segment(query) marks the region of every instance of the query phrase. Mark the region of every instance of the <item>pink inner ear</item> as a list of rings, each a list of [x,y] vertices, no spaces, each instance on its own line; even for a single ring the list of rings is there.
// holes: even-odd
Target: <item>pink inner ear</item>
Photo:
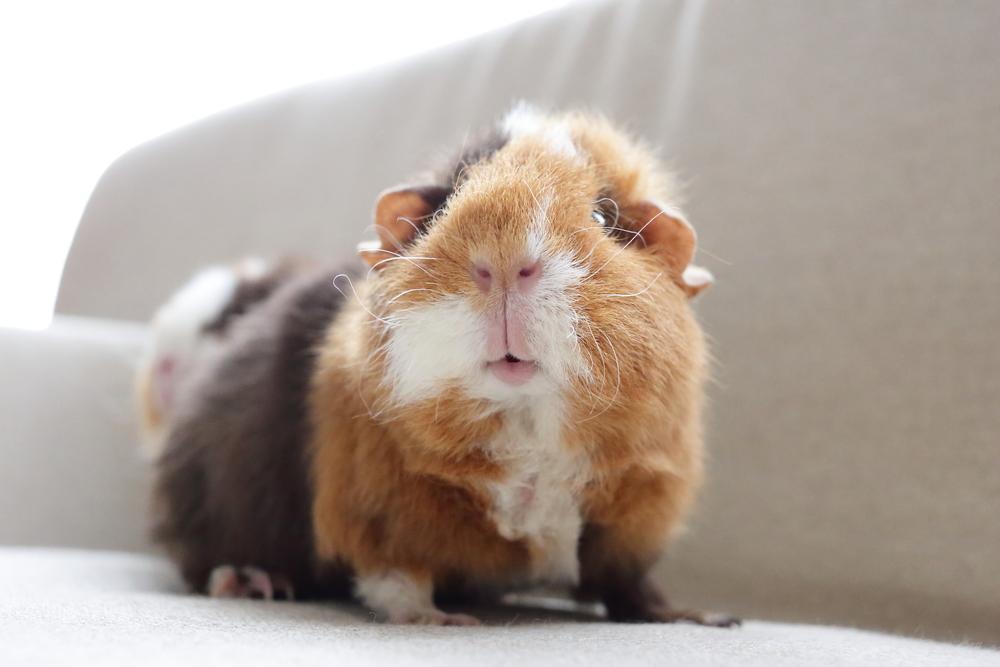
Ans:
[[[399,189],[383,192],[376,205],[375,218],[376,229],[384,249],[399,252],[417,236],[427,216],[433,212],[432,205],[418,191],[411,189]]]
[[[695,231],[678,212],[646,200],[627,206],[624,211],[629,219],[631,227],[640,232],[648,247],[662,257],[674,275],[676,281],[680,283],[682,274],[690,264],[695,254],[696,242]]]
[[[374,217],[378,241],[362,243],[358,248],[359,256],[372,267],[383,266],[379,262],[403,251],[423,229],[429,218],[446,199],[448,192],[445,188],[438,186],[406,186],[384,191],[377,200]]]

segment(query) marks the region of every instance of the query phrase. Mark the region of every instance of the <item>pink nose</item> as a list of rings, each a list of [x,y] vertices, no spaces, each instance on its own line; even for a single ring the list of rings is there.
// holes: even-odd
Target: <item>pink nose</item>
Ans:
[[[520,263],[512,273],[510,284],[516,283],[518,289],[523,292],[530,292],[538,282],[542,273],[542,268],[540,260],[528,263]],[[476,263],[472,270],[472,276],[478,287],[485,292],[489,292],[493,287],[498,274],[494,267],[486,263]]]

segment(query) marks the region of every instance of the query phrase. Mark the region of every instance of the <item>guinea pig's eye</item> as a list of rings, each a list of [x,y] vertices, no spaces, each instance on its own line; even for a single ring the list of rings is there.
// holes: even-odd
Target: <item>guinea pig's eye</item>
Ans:
[[[616,204],[614,211],[606,211],[602,209],[594,209],[591,214],[592,218],[599,227],[603,228],[607,236],[612,239],[619,242],[626,243],[630,241],[634,241],[638,235],[641,241],[642,237],[635,233],[619,225],[618,220],[619,220],[617,206]],[[609,215],[614,217],[609,223]]]

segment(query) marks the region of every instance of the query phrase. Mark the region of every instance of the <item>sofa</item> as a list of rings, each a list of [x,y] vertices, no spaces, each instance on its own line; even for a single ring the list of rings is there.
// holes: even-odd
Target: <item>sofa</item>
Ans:
[[[706,0],[621,0],[583,2],[374,71],[281,92],[220,113],[139,146],[113,162],[94,189],[65,264],[53,325],[41,332],[0,330],[0,586],[0,663],[5,664],[320,664],[1000,664],[1000,224],[1000,6],[989,0],[813,3]],[[147,539],[149,468],[138,449],[131,377],[151,313],[189,273],[206,264],[244,255],[305,254],[338,261],[364,237],[377,191],[411,177],[431,157],[522,99],[550,108],[597,108],[647,139],[677,170],[685,186],[686,212],[699,231],[700,263],[713,270],[717,283],[695,303],[715,356],[707,422],[709,478],[690,524],[657,569],[676,603],[741,614],[744,627],[726,630],[685,625],[615,625],[552,596],[523,596],[483,613],[490,622],[478,629],[380,626],[357,605],[217,600],[187,594],[174,571]]]

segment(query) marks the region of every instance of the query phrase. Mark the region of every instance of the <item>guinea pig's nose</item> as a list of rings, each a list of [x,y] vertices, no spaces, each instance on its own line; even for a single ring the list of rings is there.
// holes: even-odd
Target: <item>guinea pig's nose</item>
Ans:
[[[512,288],[516,285],[517,289],[523,292],[530,292],[538,282],[542,273],[542,267],[540,261],[524,262],[517,264],[505,271],[497,272],[492,265],[485,262],[475,262],[471,269],[471,276],[478,287],[484,292],[488,292],[493,288],[495,280],[498,276],[504,286]]]
[[[517,274],[517,281],[519,289],[526,292],[534,288],[539,281],[542,273],[542,266],[540,261],[537,260],[532,262],[521,265]]]

